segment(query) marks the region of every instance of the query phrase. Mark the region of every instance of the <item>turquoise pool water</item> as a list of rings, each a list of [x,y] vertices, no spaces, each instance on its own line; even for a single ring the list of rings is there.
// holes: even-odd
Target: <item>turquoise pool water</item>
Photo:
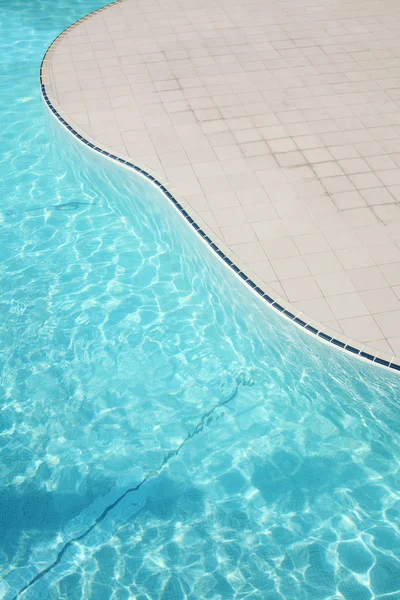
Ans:
[[[38,74],[41,59],[49,43],[67,25],[100,5],[92,1],[0,1],[0,78],[1,191],[0,298],[0,599],[104,600],[296,599],[400,600],[399,377],[321,344],[275,314],[214,257],[160,193],[146,181],[85,149],[60,128],[41,101]]]

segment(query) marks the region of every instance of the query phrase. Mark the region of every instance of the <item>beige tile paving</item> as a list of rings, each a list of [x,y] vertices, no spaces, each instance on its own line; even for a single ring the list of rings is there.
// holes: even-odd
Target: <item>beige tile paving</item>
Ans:
[[[400,4],[394,0],[371,1],[321,0],[184,0],[155,1],[123,0],[87,18],[65,34],[50,53],[49,96],[65,117],[98,143],[152,170],[188,208],[189,212],[257,282],[321,325],[381,352],[400,355]]]

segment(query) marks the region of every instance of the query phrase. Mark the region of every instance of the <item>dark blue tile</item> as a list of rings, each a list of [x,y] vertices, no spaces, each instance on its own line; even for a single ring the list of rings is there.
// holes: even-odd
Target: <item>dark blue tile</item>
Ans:
[[[284,312],[285,309],[277,303],[275,301],[273,304],[274,308],[275,308],[280,312]]]
[[[332,339],[332,337],[327,335],[322,332],[319,332],[317,335],[323,339],[330,342]]]
[[[332,338],[332,344],[333,344],[339,347],[344,348],[345,348],[345,344],[342,342],[334,338]]]
[[[305,330],[306,329],[316,335],[318,334],[318,330],[314,327],[308,324],[305,326]]]
[[[298,317],[296,317],[295,316],[294,321],[303,327],[306,327],[307,324],[303,320]]]
[[[389,362],[383,359],[376,357],[374,362],[375,362],[384,366],[389,366],[390,364]]]
[[[375,357],[372,355],[368,353],[362,352],[360,352],[360,356],[369,360],[373,361]]]
[[[265,293],[264,292],[263,297],[268,303],[272,304],[275,301],[267,294]]]
[[[347,345],[345,349],[352,353],[357,354],[357,356],[360,352],[360,350],[348,345]]]
[[[286,309],[283,312],[284,315],[288,317],[292,320],[295,318],[295,315]]]

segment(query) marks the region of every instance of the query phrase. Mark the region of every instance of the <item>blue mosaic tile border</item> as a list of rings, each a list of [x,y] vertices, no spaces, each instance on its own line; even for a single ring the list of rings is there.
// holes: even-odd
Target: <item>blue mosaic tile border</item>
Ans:
[[[145,170],[95,145],[87,140],[74,129],[59,113],[55,108],[48,97],[43,79],[43,65],[49,50],[53,44],[51,44],[42,61],[40,72],[41,92],[47,106],[58,120],[69,132],[91,149],[133,170],[146,178],[162,191],[168,199],[198,234],[211,248],[245,283],[275,310],[310,333],[327,342],[354,355],[380,365],[400,372],[400,365],[375,356],[354,347],[326,334],[298,317],[282,306],[266,293],[226,256],[201,228],[161,182]],[[69,27],[56,38],[58,39]]]

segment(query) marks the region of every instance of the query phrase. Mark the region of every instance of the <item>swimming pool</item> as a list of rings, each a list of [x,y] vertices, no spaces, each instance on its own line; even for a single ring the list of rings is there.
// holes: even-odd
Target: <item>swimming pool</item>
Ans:
[[[0,517],[0,598],[43,599],[248,599],[400,598],[399,473],[399,380],[397,375],[364,363],[319,343],[271,311],[213,256],[160,193],[146,181],[82,147],[60,128],[41,101],[37,69],[47,46],[64,27],[100,4],[92,2],[0,2],[4,31],[0,37],[2,75],[7,93],[1,96],[2,173],[1,316]]]

